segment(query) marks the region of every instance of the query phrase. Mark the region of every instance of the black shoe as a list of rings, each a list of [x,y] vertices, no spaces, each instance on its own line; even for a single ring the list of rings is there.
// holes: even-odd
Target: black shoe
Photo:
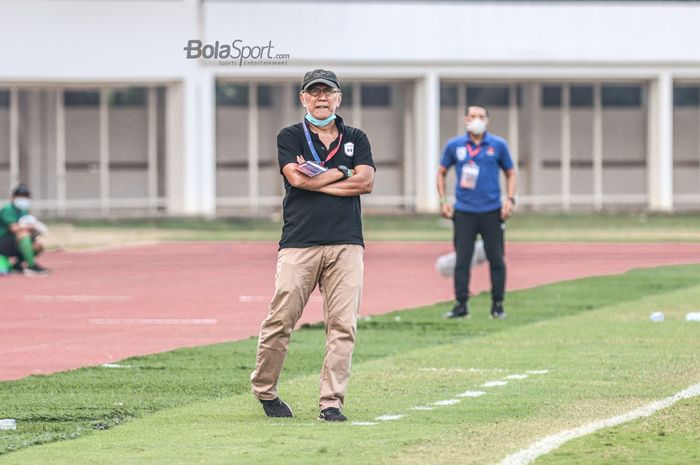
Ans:
[[[287,417],[292,417],[292,410],[285,402],[278,398],[271,400],[260,400],[261,404],[262,403],[265,414],[269,417],[274,417],[278,418]]]
[[[318,419],[322,421],[337,422],[343,422],[348,420],[342,413],[340,409],[332,407],[331,407],[321,410]]]
[[[461,304],[457,303],[450,312],[445,314],[445,318],[451,319],[460,318],[469,318],[470,316],[468,308],[466,304]]]
[[[13,273],[17,273],[22,274],[24,270],[23,264],[22,261],[18,261],[12,266],[10,271]]]
[[[503,302],[501,301],[493,301],[491,309],[491,317],[494,319],[506,319],[507,315],[503,307]]]
[[[23,273],[26,276],[46,276],[50,274],[50,271],[36,263],[35,265],[24,268]]]

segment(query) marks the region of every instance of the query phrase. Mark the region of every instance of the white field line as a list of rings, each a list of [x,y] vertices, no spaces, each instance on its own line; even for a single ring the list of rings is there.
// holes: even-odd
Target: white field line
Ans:
[[[434,410],[435,406],[451,406],[460,403],[462,399],[449,399],[434,402],[431,406],[424,405],[411,407],[410,410],[415,411],[429,411]],[[419,368],[418,371],[426,371],[435,372],[450,371],[467,372],[465,371],[479,372],[510,371],[499,368],[493,369],[481,369],[471,368],[467,370],[459,368]],[[406,415],[400,414],[391,414],[389,415],[382,415],[375,418],[374,422],[383,421],[393,421],[398,420]],[[486,391],[466,391],[457,395],[457,397],[466,398],[475,398],[486,394]],[[508,385],[508,381],[491,381],[483,384],[482,387],[491,387]],[[526,379],[529,375],[520,375],[516,374],[506,377],[506,379]],[[351,424],[363,426],[377,424],[372,422],[354,422]],[[546,374],[549,370],[536,370],[534,371],[528,371],[528,373]]]
[[[483,384],[482,383],[482,387],[493,387],[504,386],[508,384],[507,381],[491,381]]]
[[[441,368],[427,367],[425,368],[418,368],[418,371],[435,372],[452,372],[463,373],[467,372],[474,373],[483,373],[504,372],[510,371],[508,370],[500,368],[487,369],[475,368],[470,368],[466,369],[462,368]]]
[[[447,399],[449,400],[444,400],[435,402],[434,405],[439,406],[449,406],[454,405],[462,401],[460,400],[462,399]]]
[[[131,296],[115,295],[111,296],[107,295],[25,295],[25,300],[33,302],[68,302],[77,303],[86,302],[90,303],[95,302],[127,302],[131,301]]]
[[[118,369],[127,368],[131,368],[131,366],[129,365],[122,365],[110,363],[105,363],[107,364],[102,364],[101,367],[106,368],[113,368]]]
[[[352,422],[352,425],[355,426],[373,426],[377,424],[376,422],[372,422],[356,421],[357,422]]]
[[[487,393],[484,391],[465,391],[465,392],[458,394],[457,393],[457,397],[463,397],[474,398],[479,397]]]
[[[180,326],[185,326],[218,325],[218,319],[158,319],[154,318],[152,319],[89,319],[87,323],[94,325],[130,325],[134,326],[144,325],[142,326],[153,325]]]
[[[556,434],[548,436],[513,454],[501,461],[498,465],[527,465],[539,457],[548,453],[573,439],[587,435],[602,429],[616,426],[643,417],[647,417],[658,411],[669,407],[681,400],[691,398],[700,395],[700,382],[669,397],[651,403],[618,416],[592,422],[576,428],[562,431]]]
[[[406,415],[399,414],[395,414],[397,415],[382,415],[375,418],[375,421],[393,421],[398,420],[405,416]]]
[[[549,370],[529,370],[525,373],[529,374],[533,374],[537,375],[548,374],[549,372]]]

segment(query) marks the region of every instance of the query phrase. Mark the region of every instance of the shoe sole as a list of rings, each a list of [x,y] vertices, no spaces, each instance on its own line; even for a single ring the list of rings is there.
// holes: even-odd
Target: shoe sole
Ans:
[[[471,314],[467,314],[458,316],[450,316],[449,314],[445,314],[447,315],[444,315],[444,319],[454,319],[452,320],[459,319],[469,319],[471,318]]]
[[[28,271],[24,270],[22,274],[27,277],[46,277],[50,275],[50,272],[40,272]]]
[[[492,314],[491,317],[494,320],[503,320],[507,319],[507,315],[496,315]]]

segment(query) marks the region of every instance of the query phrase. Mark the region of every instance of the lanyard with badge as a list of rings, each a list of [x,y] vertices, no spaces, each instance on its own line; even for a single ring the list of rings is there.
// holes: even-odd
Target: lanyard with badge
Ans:
[[[335,149],[330,152],[324,161],[321,161],[320,157],[316,151],[311,138],[309,130],[305,122],[302,121],[302,124],[307,142],[311,152],[317,164],[323,167],[326,163],[332,159],[338,151],[341,145],[342,141],[343,133],[340,134],[338,143]]]
[[[473,190],[476,186],[477,180],[479,175],[480,167],[474,161],[474,160],[481,150],[481,146],[473,149],[468,143],[465,144],[469,157],[468,162],[463,165],[460,180],[460,188],[469,189]]]

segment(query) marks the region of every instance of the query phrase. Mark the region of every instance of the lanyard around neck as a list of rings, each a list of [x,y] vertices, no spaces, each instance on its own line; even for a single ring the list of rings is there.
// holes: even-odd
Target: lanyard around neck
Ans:
[[[338,144],[335,149],[332,150],[324,161],[321,161],[320,157],[316,151],[311,138],[310,133],[305,121],[302,121],[302,124],[307,142],[311,152],[316,162],[323,166],[334,157],[336,153],[337,153],[342,142],[342,138],[343,134],[340,134]]]

